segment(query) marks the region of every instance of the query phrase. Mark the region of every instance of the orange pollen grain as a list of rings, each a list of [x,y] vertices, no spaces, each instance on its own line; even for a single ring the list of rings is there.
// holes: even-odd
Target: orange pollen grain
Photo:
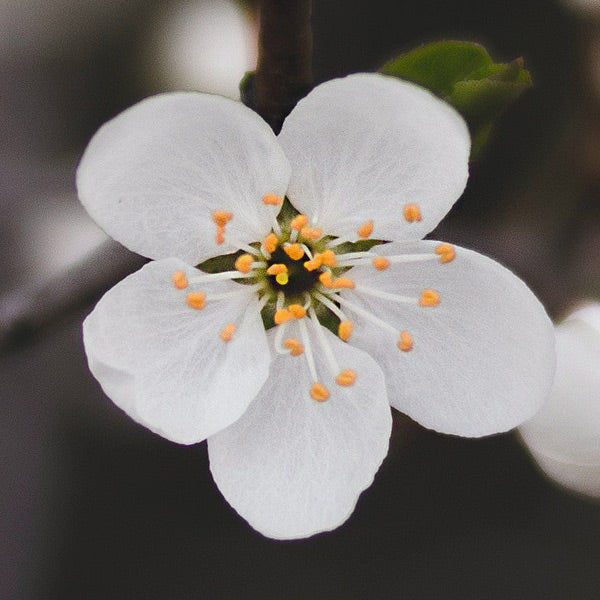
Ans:
[[[233,213],[220,210],[217,210],[212,213],[212,217],[213,221],[217,226],[217,227],[224,228],[227,223],[233,218]]]
[[[322,230],[319,228],[314,228],[305,226],[300,229],[300,234],[304,237],[311,240],[316,240],[320,238],[322,234]]]
[[[436,291],[429,289],[425,289],[421,294],[419,301],[419,305],[423,307],[430,307],[439,305],[440,301],[440,296]]]
[[[388,268],[390,264],[389,260],[384,257],[380,256],[380,257],[373,258],[372,263],[376,270],[382,271]]]
[[[228,323],[225,327],[220,333],[219,335],[224,342],[230,342],[236,330],[236,325],[232,323]]]
[[[410,223],[417,222],[422,220],[420,209],[417,204],[408,204],[404,206],[403,212],[405,220]]]
[[[290,313],[295,317],[293,318],[300,319],[306,316],[306,309],[305,311],[304,307],[298,304],[290,304],[287,308]]]
[[[284,251],[288,256],[290,258],[295,261],[301,259],[304,255],[304,251],[301,246],[301,245],[297,243],[293,243],[288,245],[284,247]]]
[[[357,233],[358,236],[362,238],[367,238],[371,235],[374,226],[373,221],[367,221],[362,225],[358,228]]]
[[[313,271],[321,267],[322,265],[322,259],[320,255],[316,254],[313,258],[312,260],[306,261],[303,264],[304,268],[309,271]]]
[[[300,214],[291,220],[290,225],[291,229],[296,230],[300,230],[307,225],[308,220],[306,216],[304,215]]]
[[[266,205],[278,206],[282,204],[283,200],[280,196],[277,195],[272,193],[267,193],[269,194],[265,194],[262,198],[262,202]]]
[[[400,334],[400,339],[397,343],[397,347],[404,352],[410,352],[413,348],[413,339],[410,333],[406,331],[402,331]]]
[[[274,317],[274,321],[276,325],[279,325],[287,322],[294,318],[294,316],[287,308],[283,308],[276,311]]]
[[[297,340],[293,338],[289,338],[284,341],[283,346],[288,349],[291,356],[299,356],[304,352],[304,348],[302,344]]]
[[[335,254],[333,250],[328,249],[323,252],[316,255],[320,258],[322,264],[329,267],[334,267],[337,263],[337,259]]]
[[[205,305],[206,295],[202,292],[189,292],[186,297],[186,302],[188,306],[194,309],[199,310],[203,309]]]
[[[282,273],[287,273],[288,271],[287,267],[285,264],[279,263],[275,263],[277,264],[272,264],[267,270],[267,274],[270,275],[278,275]]]
[[[446,243],[442,243],[435,247],[435,254],[440,255],[439,262],[442,263],[447,263],[453,261],[456,255],[454,247],[450,244]]]
[[[172,281],[176,289],[184,289],[188,287],[188,281],[184,271],[176,271],[172,276]]]
[[[242,254],[235,260],[234,266],[236,270],[242,273],[249,273],[251,269],[254,259],[251,254]]]
[[[266,251],[270,253],[273,253],[277,247],[279,241],[277,236],[273,232],[272,234],[267,235],[263,242],[263,245]]]
[[[342,289],[354,289],[355,285],[353,280],[348,278],[342,277],[335,279],[332,283],[332,287]]]
[[[324,287],[329,288],[333,287],[333,284],[332,275],[330,271],[323,271],[319,276],[319,280]],[[306,267],[306,262],[305,265]]]
[[[310,391],[310,394],[313,399],[319,402],[325,402],[329,397],[329,392],[326,387],[321,384],[317,382],[313,384],[313,385]]]
[[[338,328],[338,335],[343,341],[347,342],[350,338],[355,324],[351,321],[340,321]]]
[[[356,377],[356,372],[352,370],[342,370],[336,378],[336,383],[341,386],[349,386],[354,384]]]

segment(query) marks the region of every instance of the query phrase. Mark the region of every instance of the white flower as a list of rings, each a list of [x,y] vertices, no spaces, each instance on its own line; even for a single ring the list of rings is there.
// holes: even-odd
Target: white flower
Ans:
[[[511,429],[536,413],[550,385],[554,363],[552,326],[540,304],[522,282],[497,263],[474,252],[421,238],[434,228],[465,188],[470,143],[466,125],[453,109],[416,85],[377,75],[360,74],[324,83],[297,104],[277,138],[257,115],[239,103],[210,95],[184,93],[155,96],[129,109],[100,129],[85,152],[76,177],[80,196],[91,215],[114,239],[155,260],[108,291],[84,324],[84,340],[90,368],[110,398],[137,421],[174,442],[193,443],[208,439],[211,472],[222,493],[236,510],[263,534],[277,538],[303,537],[338,526],[350,515],[361,491],[368,487],[387,452],[391,425],[390,404],[430,428],[459,435],[480,436]],[[233,271],[210,275],[191,267],[213,256],[243,250]],[[345,242],[361,240],[394,240],[364,253]],[[299,212],[277,218],[285,195]],[[319,323],[339,320],[338,337]],[[261,313],[280,324],[265,332]]]
[[[555,328],[556,340],[557,366],[555,380],[547,402],[534,418],[520,426],[520,434],[540,467],[549,477],[564,486],[581,493],[600,498],[600,304],[595,303],[576,310]]]

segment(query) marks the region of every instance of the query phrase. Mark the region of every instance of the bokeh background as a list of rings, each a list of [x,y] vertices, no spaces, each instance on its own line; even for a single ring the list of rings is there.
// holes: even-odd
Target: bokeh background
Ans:
[[[170,89],[196,89],[236,96],[239,77],[256,62],[256,6],[231,0],[0,0],[0,575],[0,598],[31,600],[185,600],[201,598],[269,598],[546,599],[595,599],[600,598],[600,506],[556,487],[540,474],[513,432],[475,441],[435,434],[397,418],[389,456],[350,520],[339,530],[303,541],[273,542],[254,532],[224,501],[210,477],[205,443],[187,448],[170,443],[130,421],[103,394],[87,370],[80,335],[80,323],[102,291],[141,260],[107,240],[78,206],[74,189],[74,169],[87,140],[101,123],[146,95]],[[555,318],[584,296],[600,296],[600,35],[589,15],[548,0],[476,1],[314,0],[314,69],[316,82],[357,71],[373,70],[397,53],[438,38],[481,41],[498,61],[523,56],[536,84],[502,116],[487,151],[473,166],[468,190],[433,237],[469,246],[502,261],[528,282]],[[43,326],[7,328],[34,297],[40,324],[57,301],[70,309]]]

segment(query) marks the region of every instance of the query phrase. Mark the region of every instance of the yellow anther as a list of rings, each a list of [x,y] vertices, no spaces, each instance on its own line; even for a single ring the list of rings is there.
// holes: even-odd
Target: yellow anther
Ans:
[[[227,223],[233,218],[233,213],[220,210],[217,210],[212,213],[212,218],[217,227],[224,228]]]
[[[262,198],[262,202],[266,205],[278,206],[282,204],[283,200],[284,199],[277,195],[272,193],[267,193],[269,194],[265,194]]]
[[[322,230],[319,228],[314,228],[305,226],[300,229],[300,234],[304,237],[311,240],[316,240],[320,238],[322,234]]]
[[[324,287],[329,288],[333,287],[333,284],[332,275],[330,271],[323,271],[319,276],[319,280],[322,284]]]
[[[329,397],[329,392],[326,387],[319,383],[315,382],[310,390],[310,394],[313,399],[319,402],[325,402]]]
[[[357,231],[357,235],[362,238],[369,238],[373,230],[374,224],[373,226],[373,221],[368,221],[359,227]]]
[[[343,341],[347,342],[350,338],[355,324],[351,321],[340,321],[338,328],[338,335]]]
[[[322,259],[320,254],[315,254],[312,260],[306,261],[303,264],[304,268],[309,271],[313,271],[321,267],[322,265]]]
[[[291,220],[290,225],[291,229],[296,230],[300,230],[307,225],[308,220],[306,216],[301,214],[295,217]]]
[[[350,386],[355,382],[356,378],[356,372],[352,370],[342,370],[336,378],[336,383],[341,386]]]
[[[203,292],[189,292],[186,297],[186,301],[187,305],[194,309],[199,310],[203,309],[205,304],[206,296]]]
[[[419,301],[419,305],[423,307],[430,307],[439,305],[440,301],[439,295],[436,291],[429,289],[425,289],[421,294]]]
[[[304,255],[304,251],[301,246],[301,245],[297,243],[293,243],[288,245],[284,247],[284,252],[293,260],[297,260],[301,259]]]
[[[348,278],[342,277],[336,279],[332,282],[331,287],[335,288],[344,289],[354,289],[355,285],[353,280]]]
[[[337,262],[336,256],[333,250],[329,249],[323,252],[316,255],[320,258],[322,264],[326,266],[331,267],[336,266]]]
[[[249,273],[251,269],[252,265],[254,261],[254,257],[249,254],[242,254],[235,260],[234,266],[236,270],[242,273]]]
[[[176,271],[172,276],[172,281],[176,289],[184,289],[188,287],[188,281],[184,271]]]
[[[225,240],[224,233],[225,235],[225,227],[223,226],[217,226],[217,231],[215,239],[216,243],[219,245],[223,244]]]
[[[272,234],[267,235],[263,242],[263,246],[268,253],[273,253],[277,247],[279,240],[277,236],[273,232]]]
[[[283,308],[276,311],[274,317],[274,321],[276,325],[279,325],[287,322],[293,319],[294,315],[286,308]]]
[[[421,221],[422,219],[419,206],[416,204],[408,204],[404,206],[403,212],[405,220],[410,223]]]
[[[413,339],[410,333],[406,331],[402,331],[400,334],[400,339],[397,343],[397,347],[404,352],[410,352],[413,348]]]
[[[225,327],[220,333],[219,335],[224,342],[230,342],[236,330],[236,325],[232,323],[228,323]]]
[[[451,262],[456,256],[454,247],[450,244],[446,243],[442,243],[435,247],[435,254],[440,255],[439,262],[444,263]]]
[[[386,269],[388,268],[390,264],[389,260],[384,257],[380,256],[380,257],[373,258],[372,263],[375,268],[376,269],[381,271]]]
[[[306,313],[306,311],[303,306],[302,306],[298,304],[290,304],[287,308],[293,315],[296,319],[299,319],[305,317]]]
[[[280,285],[286,285],[289,281],[289,276],[287,272],[283,273],[281,273],[277,274],[275,278],[276,282]]]
[[[270,275],[277,275],[281,273],[287,273],[288,271],[287,267],[285,264],[279,263],[275,263],[277,264],[272,264],[267,270],[267,274]]]
[[[291,356],[299,356],[304,352],[304,348],[302,344],[297,340],[293,338],[289,338],[284,341],[283,346],[288,349]]]

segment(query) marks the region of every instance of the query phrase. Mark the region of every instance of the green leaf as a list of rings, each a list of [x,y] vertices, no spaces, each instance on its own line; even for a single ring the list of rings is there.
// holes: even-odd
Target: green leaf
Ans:
[[[419,47],[388,62],[380,69],[382,73],[417,83],[429,89],[452,105],[462,114],[469,126],[473,140],[472,156],[477,155],[484,146],[493,128],[494,123],[503,110],[531,85],[531,79],[528,71],[524,67],[523,60],[519,58],[507,64],[495,63],[486,50],[480,45],[472,42],[450,41],[442,41]]]

